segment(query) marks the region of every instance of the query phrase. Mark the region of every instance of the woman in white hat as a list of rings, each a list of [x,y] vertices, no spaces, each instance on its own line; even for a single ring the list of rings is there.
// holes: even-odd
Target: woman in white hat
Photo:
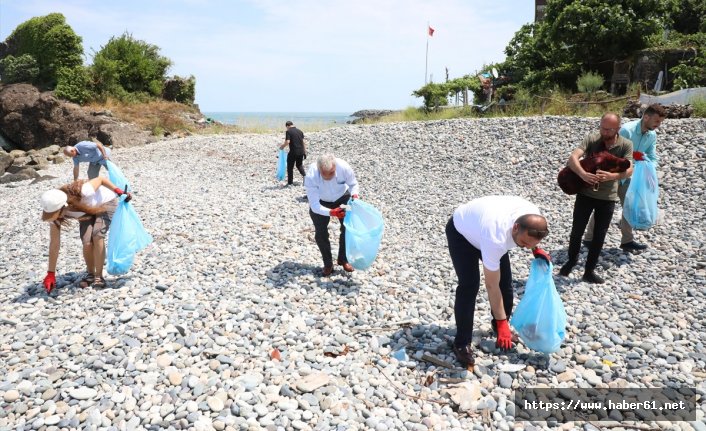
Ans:
[[[80,282],[80,287],[87,287],[91,284],[95,287],[105,287],[105,281],[102,276],[105,257],[105,238],[118,202],[118,196],[127,194],[126,202],[130,200],[132,196],[116,186],[105,177],[99,177],[88,180],[78,180],[57,189],[53,189],[43,193],[40,199],[43,212],[42,220],[50,223],[50,238],[48,271],[43,283],[48,294],[56,285],[55,271],[60,247],[60,238],[61,228],[69,225],[72,220],[79,220],[80,234],[83,245],[83,254],[87,269],[87,274]]]

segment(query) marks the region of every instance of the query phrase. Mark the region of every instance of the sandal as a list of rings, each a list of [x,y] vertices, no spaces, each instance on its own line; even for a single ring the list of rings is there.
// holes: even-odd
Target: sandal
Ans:
[[[82,288],[86,288],[92,285],[95,281],[95,275],[89,273],[80,281],[79,286]]]
[[[94,282],[93,285],[94,288],[101,289],[107,287],[107,284],[104,278],[102,277],[96,277]]]

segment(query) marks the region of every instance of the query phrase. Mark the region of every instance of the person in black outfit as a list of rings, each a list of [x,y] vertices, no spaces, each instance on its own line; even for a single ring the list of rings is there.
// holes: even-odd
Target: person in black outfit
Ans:
[[[287,158],[287,167],[288,181],[287,185],[293,185],[293,169],[296,163],[297,169],[304,178],[306,174],[303,168],[303,161],[306,157],[306,150],[303,132],[294,126],[292,121],[287,121],[285,124],[287,129],[285,135],[284,143],[279,148],[283,149],[289,145],[289,150]]]
[[[567,164],[590,187],[583,187],[576,196],[573,212],[573,218],[568,250],[568,259],[561,268],[559,274],[567,278],[577,262],[582,238],[590,217],[594,213],[595,223],[593,239],[590,243],[583,276],[583,281],[596,284],[604,283],[603,278],[596,274],[595,270],[614,211],[615,203],[619,200],[618,193],[618,180],[629,178],[632,173],[632,167],[623,173],[614,173],[598,169],[595,174],[584,170],[580,163],[581,158],[606,150],[615,156],[627,159],[632,163],[633,146],[631,141],[618,134],[621,122],[619,114],[608,112],[600,119],[600,130],[587,136],[583,141],[581,145],[572,151]]]

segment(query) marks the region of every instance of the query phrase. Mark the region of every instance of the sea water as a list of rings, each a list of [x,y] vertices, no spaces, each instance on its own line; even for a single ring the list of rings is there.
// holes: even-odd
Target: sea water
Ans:
[[[234,125],[245,128],[262,128],[274,130],[285,130],[285,125],[286,121],[291,121],[299,128],[306,131],[307,127],[318,129],[346,125],[348,121],[353,120],[349,113],[311,112],[203,112],[206,117],[225,124]]]

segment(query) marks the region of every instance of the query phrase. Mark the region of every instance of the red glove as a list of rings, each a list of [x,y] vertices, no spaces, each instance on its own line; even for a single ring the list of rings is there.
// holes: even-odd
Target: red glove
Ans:
[[[639,151],[633,151],[633,159],[636,161],[641,161],[645,160],[644,155],[644,153]]]
[[[359,195],[357,194],[352,195],[351,198],[354,199],[352,200],[359,199]]]
[[[114,189],[113,190],[118,196],[127,195],[125,202],[129,202],[130,201],[132,197],[131,193],[127,192],[125,192],[121,189],[118,187],[117,187]]]
[[[511,331],[507,319],[500,320],[496,319],[497,331],[497,337],[496,346],[503,350],[507,350],[511,348],[512,344],[511,337],[512,339]]]
[[[331,209],[329,213],[331,216],[336,217],[340,219],[343,219],[345,216],[345,210],[342,208],[338,207],[338,208]]]
[[[47,293],[50,293],[56,286],[55,272],[51,271],[48,271],[43,281],[43,285]]]
[[[534,247],[532,250],[533,255],[535,258],[539,258],[544,259],[547,263],[551,263],[551,259],[548,253],[544,250],[538,247]]]

